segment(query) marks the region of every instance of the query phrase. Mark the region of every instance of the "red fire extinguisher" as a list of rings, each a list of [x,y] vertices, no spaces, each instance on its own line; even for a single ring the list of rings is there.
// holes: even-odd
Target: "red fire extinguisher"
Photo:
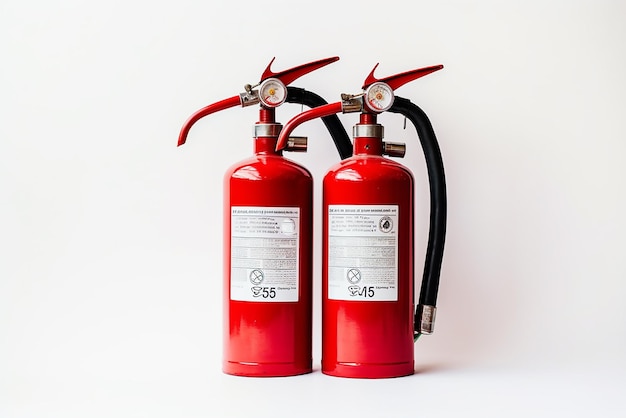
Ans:
[[[277,74],[270,70],[273,59],[263,73],[257,86],[246,85],[244,93],[202,108],[190,117],[181,129],[178,145],[184,144],[191,126],[204,116],[238,105],[245,106],[260,104],[259,120],[254,127],[254,155],[230,167],[224,178],[224,274],[223,371],[228,374],[247,376],[287,376],[312,372],[312,191],[312,177],[308,170],[282,156],[282,150],[276,151],[277,138],[282,127],[275,119],[275,108],[286,101],[313,106],[327,104],[322,98],[311,92],[286,86],[301,76],[336,61],[338,56],[291,68]],[[342,157],[350,151],[351,142],[337,117],[324,120]],[[306,151],[306,138],[291,138],[290,143],[282,149],[293,151]]]
[[[445,179],[441,155],[433,129],[424,112],[407,100],[394,96],[394,90],[408,82],[438,70],[444,66],[433,66],[379,79],[374,78],[375,67],[364,82],[362,94],[342,96],[342,101],[318,107],[297,115],[286,124],[279,137],[277,149],[282,149],[294,128],[305,121],[342,112],[360,112],[360,122],[354,126],[354,155],[331,168],[323,183],[322,353],[322,371],[326,374],[345,377],[372,378],[398,377],[414,373],[414,343],[419,335],[432,333],[445,235],[446,213]],[[426,157],[431,195],[431,226],[420,299],[416,309],[414,299],[414,178],[409,168],[382,156],[404,157],[404,144],[383,142],[383,126],[377,123],[377,114],[386,111],[402,113],[415,125]]]

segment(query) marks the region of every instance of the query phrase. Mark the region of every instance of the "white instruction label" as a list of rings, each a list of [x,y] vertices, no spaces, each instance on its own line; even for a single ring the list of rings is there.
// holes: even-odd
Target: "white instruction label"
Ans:
[[[299,240],[300,209],[296,207],[231,207],[231,284],[230,288],[231,300],[263,302],[298,302]]]
[[[329,256],[328,267],[328,297],[335,300],[390,301],[398,301],[398,205],[329,205],[328,214],[328,252]]]

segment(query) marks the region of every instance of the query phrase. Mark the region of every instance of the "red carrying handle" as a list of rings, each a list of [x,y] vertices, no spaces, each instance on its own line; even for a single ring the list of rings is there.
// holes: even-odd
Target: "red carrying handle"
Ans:
[[[342,102],[339,102],[317,107],[301,113],[292,118],[283,128],[279,135],[276,148],[277,152],[283,149],[287,146],[289,136],[298,125],[318,117],[323,117],[342,112]],[[381,79],[378,79],[373,75],[378,65],[377,63],[366,78],[362,88],[365,90],[367,87],[376,82],[385,82],[394,90],[409,82],[439,70],[443,68],[443,65],[437,65],[409,71],[401,73]],[[268,65],[266,72],[270,69]],[[291,71],[296,69],[286,70]]]
[[[263,73],[261,77],[261,82],[269,78],[278,78],[283,84],[288,85],[300,77],[322,67],[323,67],[340,59],[336,56],[312,62],[288,69],[278,73],[272,72],[270,68],[275,58],[272,59]]]
[[[302,76],[338,60],[340,58],[335,56],[294,67],[278,73],[271,72],[271,66],[275,59],[272,59],[262,74],[261,78],[261,82],[269,78],[277,78],[286,86]],[[207,106],[195,112],[184,124],[179,134],[178,142],[178,146],[183,145],[186,141],[189,132],[192,126],[199,120],[204,117],[213,113],[233,107],[241,104],[241,100],[240,96],[234,96]]]
[[[365,91],[367,87],[376,82],[383,82],[389,85],[394,90],[409,82],[439,70],[443,68],[443,65],[439,65],[422,68],[401,73],[381,79],[374,78],[374,73],[379,64],[376,64],[371,72],[366,78],[362,87]]]
[[[189,132],[192,126],[199,120],[207,115],[239,105],[241,103],[240,96],[235,96],[207,106],[199,110],[190,116],[183,126],[179,134],[178,142],[178,146],[183,145],[186,141]]]
[[[285,124],[280,133],[277,141],[276,150],[279,151],[285,149],[290,135],[297,126],[303,123],[316,118],[328,116],[342,112],[342,102],[337,102],[316,107],[301,113],[295,116]]]

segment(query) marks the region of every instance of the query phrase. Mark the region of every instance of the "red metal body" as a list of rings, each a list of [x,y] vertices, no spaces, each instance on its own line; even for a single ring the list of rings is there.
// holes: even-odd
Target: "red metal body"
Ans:
[[[255,127],[254,150],[253,156],[229,168],[224,177],[224,277],[223,371],[228,374],[247,376],[289,376],[312,372],[312,266],[313,182],[311,174],[303,167],[283,157],[282,150],[276,151],[278,133],[281,126],[275,122],[275,107],[262,101],[250,85],[246,85],[246,92],[202,108],[193,114],[181,129],[178,145],[184,144],[191,126],[205,116],[240,104],[244,106],[261,103],[258,122]],[[339,57],[332,57],[299,66],[277,73],[270,69],[273,59],[263,73],[260,82],[274,77],[284,84],[282,88],[303,75],[336,61]]]
[[[413,243],[413,206],[414,186],[413,175],[406,167],[382,156],[383,148],[381,138],[355,137],[354,142],[354,156],[333,167],[324,178],[323,191],[323,220],[322,349],[322,371],[326,374],[345,377],[380,378],[409,375],[414,373],[414,359],[413,322],[414,318]],[[336,255],[329,254],[329,205],[398,205],[397,246],[397,301],[335,300],[329,298],[329,260]],[[376,118],[371,115],[362,115],[361,120],[367,119]]]
[[[438,274],[427,277],[435,286],[429,289],[425,304],[420,300],[421,313],[416,316],[414,290],[414,179],[410,170],[397,162],[383,157],[385,151],[382,126],[376,123],[376,114],[391,109],[393,97],[387,97],[387,104],[378,108],[371,107],[363,98],[369,91],[364,91],[364,95],[342,95],[342,102],[317,107],[294,117],[285,126],[278,139],[277,149],[283,149],[291,132],[301,123],[335,113],[360,111],[360,122],[356,125],[352,156],[330,169],[323,181],[322,323],[322,372],[334,376],[360,378],[387,378],[414,374],[414,338],[422,333],[431,333]],[[377,82],[385,83],[390,91],[443,67],[439,65],[410,71],[381,79],[374,77],[375,66],[364,82],[364,90]],[[442,170],[437,179],[439,190],[446,192]],[[427,155],[432,163],[438,152],[435,141],[434,155]],[[390,93],[382,89],[381,95]]]
[[[275,151],[277,137],[260,137],[255,140],[255,155],[231,167],[225,175],[224,192],[224,330],[223,371],[229,374],[249,376],[287,376],[312,372],[312,331],[311,327],[312,303],[312,246],[312,176],[305,168],[283,157],[281,152]],[[239,301],[231,299],[231,208],[249,206],[275,208],[288,207],[300,209],[299,232],[299,255],[298,298],[296,302]]]

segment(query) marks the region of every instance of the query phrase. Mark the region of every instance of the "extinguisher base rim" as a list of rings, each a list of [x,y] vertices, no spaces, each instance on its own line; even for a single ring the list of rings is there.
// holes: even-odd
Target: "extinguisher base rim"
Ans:
[[[312,363],[305,365],[294,363],[260,363],[238,362],[227,361],[223,365],[222,371],[226,374],[235,376],[256,377],[283,377],[300,375],[312,373]]]
[[[408,362],[379,364],[353,363],[339,363],[333,364],[326,368],[322,361],[322,373],[330,376],[348,378],[362,378],[369,379],[392,378],[413,375],[415,372],[414,360]]]

